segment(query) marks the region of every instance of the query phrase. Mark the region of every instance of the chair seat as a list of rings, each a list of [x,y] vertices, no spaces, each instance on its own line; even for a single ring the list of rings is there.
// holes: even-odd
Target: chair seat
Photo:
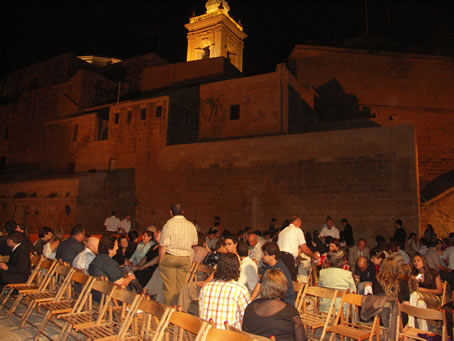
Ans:
[[[340,325],[335,325],[337,326],[330,327],[328,328],[328,332],[333,332],[339,335],[341,335],[345,336],[349,338],[358,339],[368,339],[370,335],[370,329],[367,329],[348,327]]]
[[[38,285],[32,284],[33,285],[28,285],[24,283],[11,283],[6,285],[10,288],[18,290],[34,289],[38,288]]]
[[[422,333],[423,334],[428,333],[428,331],[422,330],[417,328],[409,327],[400,335],[399,334],[399,338],[403,338],[407,337],[412,338],[418,340],[427,340],[418,336],[418,334]]]
[[[60,315],[58,318],[63,320],[73,325],[76,325],[91,322],[97,317],[93,311],[87,311],[85,312],[73,313]]]
[[[52,302],[43,302],[39,304],[39,306],[46,309],[50,311],[52,315],[65,313],[69,313],[71,310],[73,306],[75,301],[73,300],[62,300],[64,301]]]
[[[55,297],[56,293],[55,291],[45,291],[47,292],[42,292],[32,293],[28,295],[26,297],[34,300],[45,299],[51,298],[52,299]]]
[[[108,337],[117,335],[119,331],[119,330],[118,326],[112,323],[107,323],[92,327],[82,328],[77,331],[87,336],[90,339],[96,339]]]

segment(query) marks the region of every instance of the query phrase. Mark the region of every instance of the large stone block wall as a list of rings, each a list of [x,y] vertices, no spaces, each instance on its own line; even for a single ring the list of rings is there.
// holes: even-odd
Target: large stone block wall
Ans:
[[[420,229],[421,236],[428,223],[432,225],[439,238],[443,238],[448,237],[449,233],[454,232],[454,213],[453,209],[454,205],[454,191],[453,188],[445,192],[439,196],[421,205],[421,231]]]
[[[163,147],[156,162],[141,162],[136,169],[136,180],[138,204],[136,218],[145,224],[163,224],[168,217],[168,207],[171,202],[182,201],[186,208],[186,216],[190,219],[197,218],[205,231],[212,223],[214,215],[221,216],[225,228],[236,231],[246,226],[263,229],[267,227],[272,216],[281,221],[295,214],[302,215],[304,230],[319,229],[324,222],[326,215],[331,215],[339,226],[341,218],[348,218],[354,227],[356,237],[372,238],[379,233],[388,238],[393,234],[393,220],[401,217],[410,231],[418,231],[418,197],[415,140],[413,126],[375,128],[230,140]]]

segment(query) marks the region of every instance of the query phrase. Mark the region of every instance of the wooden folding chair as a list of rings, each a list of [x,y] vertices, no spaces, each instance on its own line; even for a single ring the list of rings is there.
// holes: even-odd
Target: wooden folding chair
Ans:
[[[238,329],[234,327],[229,325],[227,321],[225,321],[224,324],[226,330],[228,330],[247,336],[253,340],[256,341],[275,341],[275,337],[273,336],[272,336],[269,338],[259,335],[252,334]]]
[[[73,326],[76,331],[84,335],[91,340],[105,340],[124,339],[130,329],[133,316],[136,312],[139,304],[143,297],[133,292],[129,291],[124,288],[119,288],[114,291],[110,297],[110,300],[122,303],[120,315],[117,320],[113,318],[111,308],[112,306],[110,301],[106,302],[102,311],[95,322],[89,322]]]
[[[201,332],[195,341],[230,341],[234,340],[235,341],[253,341],[253,339],[245,334],[236,332],[235,331],[213,328],[211,325],[207,325]]]
[[[152,339],[154,341],[162,341],[163,339],[167,341],[177,341],[184,340],[188,341],[195,340],[198,336],[209,324],[208,322],[187,313],[175,311],[174,310],[169,312],[167,318],[160,323]]]
[[[330,339],[332,341],[334,340],[336,335],[340,335],[341,340],[345,337],[359,341],[368,339],[370,341],[376,336],[376,340],[379,341],[380,328],[379,327],[379,316],[376,315],[371,326],[360,322],[355,320],[353,315],[350,322],[349,317],[345,318],[344,311],[344,304],[348,304],[357,309],[362,306],[362,295],[344,293],[341,302],[340,306],[334,325],[330,327],[328,327],[327,332],[332,333]]]
[[[306,285],[305,283],[301,283],[293,281],[293,284],[295,292],[296,292],[295,307],[298,309],[297,307],[302,304],[302,294]]]
[[[76,270],[66,263],[60,263],[55,267],[54,276],[49,282],[48,286],[39,292],[29,293],[25,293],[25,299],[29,302],[26,311],[22,315],[20,323],[19,328],[23,327],[35,308],[39,303],[50,302],[55,300],[59,300],[68,290],[72,276],[75,271]]]
[[[443,281],[442,284],[442,293],[440,297],[440,307],[443,307],[447,302],[447,281]],[[454,290],[454,288],[451,288],[451,290]]]
[[[44,257],[40,256],[35,256],[31,258],[31,263],[33,270],[26,282],[22,283],[14,283],[6,284],[3,288],[1,294],[0,292],[0,297],[4,297],[0,304],[0,308],[6,303],[11,296],[13,292],[23,289],[32,288],[38,288],[40,281],[40,276],[41,270],[46,270],[45,267],[41,268],[41,265],[45,259]],[[51,263],[50,261],[46,261],[49,267]]]
[[[324,340],[328,326],[328,325],[334,323],[336,298],[342,296],[344,292],[338,290],[307,285],[303,292],[300,305],[296,307],[299,312],[303,324],[306,328],[306,332],[308,335],[308,339],[315,339],[314,335],[316,330],[322,328],[322,332],[320,336],[319,340]],[[331,301],[328,312],[320,312],[319,307],[321,298],[332,300]],[[306,303],[307,303],[308,299],[312,299],[311,309],[309,310]]]
[[[106,278],[101,277],[94,279],[91,285],[91,290],[83,298],[79,305],[79,311],[57,315],[57,319],[63,321],[63,326],[61,332],[56,340],[65,340],[72,331],[83,326],[83,324],[95,322],[100,314],[102,314],[105,305],[110,301],[110,297],[118,287],[110,283]],[[101,296],[99,303],[94,304],[92,298],[93,294]],[[85,306],[84,310],[80,309]]]
[[[90,293],[92,284],[95,278],[87,275],[80,270],[76,270],[72,276],[69,291],[67,297],[63,297],[60,299],[56,299],[51,302],[37,303],[40,309],[47,310],[42,321],[38,327],[38,332],[35,336],[34,341],[38,341],[41,334],[51,339],[44,331],[49,320],[56,316],[61,314],[81,311],[84,307],[80,304],[86,296]],[[77,296],[76,286],[81,286],[80,292]],[[52,321],[56,326],[61,327],[53,319]]]
[[[18,295],[15,300],[13,304],[7,313],[6,318],[10,318],[10,316],[14,313],[18,306],[22,301],[26,294],[35,293],[41,292],[47,289],[59,261],[55,260],[46,260],[41,263],[40,267],[40,271],[42,270],[47,271],[38,287],[34,287],[33,282],[30,286],[26,286],[15,289],[18,290]]]
[[[197,274],[197,268],[200,263],[198,262],[193,261],[191,265],[190,269],[186,277],[186,283],[192,282],[197,280],[196,272]]]
[[[442,321],[442,341],[447,341],[448,339],[446,324],[445,313],[442,311],[431,309],[419,308],[397,302],[398,314],[397,318],[396,335],[396,340],[402,339],[407,340],[408,338],[416,340],[426,340],[428,339],[418,336],[418,334],[425,334],[429,332],[423,330],[408,326],[408,325],[404,327],[402,321],[401,317],[401,313],[405,313],[409,316],[413,316],[415,318],[434,321]]]
[[[199,264],[196,270],[196,275],[195,280],[205,280],[211,275],[214,270],[214,269],[212,266],[203,264]],[[199,275],[203,275],[203,279],[199,279]]]

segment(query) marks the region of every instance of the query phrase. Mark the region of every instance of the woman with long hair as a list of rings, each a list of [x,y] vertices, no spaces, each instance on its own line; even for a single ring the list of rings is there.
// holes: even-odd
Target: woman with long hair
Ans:
[[[374,294],[384,294],[391,297],[397,298],[401,302],[408,302],[410,298],[409,279],[408,275],[402,266],[401,259],[393,256],[388,256],[382,263],[381,269],[373,286],[373,290]]]
[[[440,308],[440,300],[438,296],[442,294],[442,286],[441,279],[439,274],[436,270],[429,267],[426,259],[423,255],[417,254],[413,257],[412,268],[412,276],[414,291],[418,293],[419,299],[424,301],[429,308]]]

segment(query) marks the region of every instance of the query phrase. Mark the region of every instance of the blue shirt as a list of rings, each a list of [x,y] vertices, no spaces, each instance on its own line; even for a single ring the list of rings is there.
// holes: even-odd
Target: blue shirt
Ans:
[[[294,306],[296,297],[290,273],[288,269],[283,262],[279,259],[275,265],[274,266],[270,266],[266,263],[264,271],[266,272],[266,270],[271,269],[277,269],[281,271],[285,276],[288,282],[288,288],[286,296],[284,300],[287,303],[293,306]],[[262,283],[263,277],[263,275],[260,280],[260,283]]]

